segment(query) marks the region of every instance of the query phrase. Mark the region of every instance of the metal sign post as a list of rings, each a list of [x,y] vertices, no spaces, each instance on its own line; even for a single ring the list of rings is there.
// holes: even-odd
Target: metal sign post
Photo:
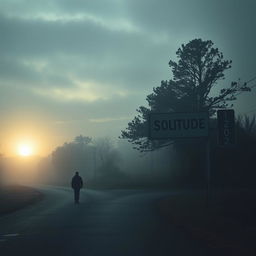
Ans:
[[[206,206],[208,207],[210,206],[211,194],[211,167],[210,150],[210,139],[208,136],[206,144],[206,162],[207,178],[207,185]]]

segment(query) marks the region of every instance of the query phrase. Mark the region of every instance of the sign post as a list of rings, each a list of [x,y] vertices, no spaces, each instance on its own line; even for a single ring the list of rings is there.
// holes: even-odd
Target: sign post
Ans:
[[[210,194],[210,158],[210,150],[209,127],[209,116],[208,112],[193,112],[191,113],[151,113],[149,117],[149,139],[158,139],[156,140],[167,139],[190,138],[206,137],[206,161],[207,183],[207,188],[206,203],[207,207],[209,206]]]
[[[210,150],[210,138],[207,138],[206,147],[206,162],[207,178],[207,190],[206,201],[206,205],[208,208],[210,204],[211,194],[211,167]]]

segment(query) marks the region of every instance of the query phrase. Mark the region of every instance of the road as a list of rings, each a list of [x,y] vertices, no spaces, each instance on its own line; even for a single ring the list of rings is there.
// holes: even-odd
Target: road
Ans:
[[[53,187],[48,186],[39,188],[45,195],[44,200],[36,204],[0,218],[0,256],[9,256],[17,255],[19,256],[42,255],[46,256],[57,255],[63,256],[68,255],[81,256],[135,256],[152,255],[156,256],[166,255],[170,256],[195,255],[221,255],[213,249],[207,247],[199,241],[193,240],[180,230],[173,226],[167,225],[162,217],[158,212],[156,206],[157,200],[174,192],[164,192],[144,190],[113,190],[105,191],[83,190],[81,194],[81,203],[78,205],[73,204],[73,199],[72,192],[69,188]]]

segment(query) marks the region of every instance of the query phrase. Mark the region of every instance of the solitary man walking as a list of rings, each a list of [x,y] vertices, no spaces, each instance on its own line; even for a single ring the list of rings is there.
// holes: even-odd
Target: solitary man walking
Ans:
[[[83,186],[83,181],[81,177],[79,176],[79,172],[76,172],[72,179],[71,185],[74,191],[74,200],[75,204],[79,204],[80,190]]]

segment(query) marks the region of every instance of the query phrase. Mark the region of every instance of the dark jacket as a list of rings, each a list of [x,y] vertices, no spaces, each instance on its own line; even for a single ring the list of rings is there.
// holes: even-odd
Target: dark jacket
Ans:
[[[83,186],[83,182],[82,178],[78,175],[75,175],[72,179],[71,185],[73,189],[81,189]]]

